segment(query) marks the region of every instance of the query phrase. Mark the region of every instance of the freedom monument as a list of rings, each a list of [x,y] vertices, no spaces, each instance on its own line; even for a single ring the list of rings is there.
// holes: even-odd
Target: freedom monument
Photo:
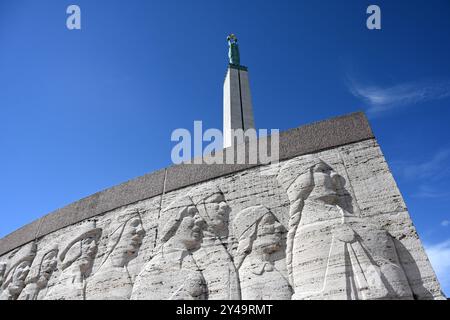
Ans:
[[[0,300],[84,300],[107,299],[219,300],[390,299],[441,299],[445,298],[413,224],[405,204],[365,115],[358,112],[279,133],[279,161],[269,164],[183,164],[169,167],[132,180],[80,200],[34,221],[0,240]],[[235,129],[255,129],[247,68],[241,65],[237,37],[229,35],[229,63],[224,85],[224,156],[236,147],[231,132]]]

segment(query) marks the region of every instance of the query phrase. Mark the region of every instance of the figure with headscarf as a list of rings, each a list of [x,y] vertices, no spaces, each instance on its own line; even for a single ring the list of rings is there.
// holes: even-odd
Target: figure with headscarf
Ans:
[[[145,235],[145,232],[139,211],[134,209],[126,211],[117,218],[116,222],[112,226],[112,230],[110,234],[107,251],[100,265],[87,282],[86,295],[86,300],[129,300],[131,296],[134,281],[134,277],[130,272],[128,268],[128,264],[137,257]]]
[[[33,261],[36,255],[37,250],[37,246],[35,241],[24,246],[17,251],[9,260],[5,268],[4,281],[3,279],[2,291],[0,295],[0,300],[17,300],[25,286],[25,280],[28,275]]]
[[[58,264],[60,268],[61,272],[57,282],[50,289],[44,299],[47,300],[85,300],[86,280],[90,276],[98,248],[98,243],[102,233],[102,229],[96,227],[95,220],[93,223],[89,223],[83,226],[80,234],[65,245],[59,256],[59,260]]]
[[[233,222],[235,235],[238,240],[238,248],[235,257],[236,266],[239,272],[240,284],[242,300],[290,300],[292,295],[292,289],[286,276],[279,270],[275,264],[277,258],[275,254],[282,249],[283,234],[285,230],[277,218],[270,210],[263,206],[254,206],[243,210],[237,214]]]
[[[231,209],[227,203],[223,193],[215,184],[206,184],[194,189],[189,194],[193,201],[198,211],[200,216],[205,222],[205,226],[203,232],[203,239],[200,249],[194,252],[194,256],[203,272],[208,288],[208,300],[240,300],[240,295],[239,280],[237,271],[232,257],[228,250],[229,234],[229,217]]]
[[[294,291],[293,299],[411,299],[412,295],[406,276],[400,263],[392,237],[384,230],[353,213],[351,194],[345,189],[346,180],[321,159],[312,155],[288,161],[282,168],[278,176],[279,183],[286,191],[290,202],[289,227],[286,253],[289,278]]]
[[[26,280],[26,285],[17,300],[42,300],[45,296],[48,283],[55,270],[57,266],[58,246],[54,245],[51,249],[47,250],[39,250]]]
[[[168,219],[162,230],[161,236],[156,253],[146,265],[137,277],[134,285],[131,297],[132,300],[203,300],[207,299],[207,289],[204,277],[192,254],[196,250],[200,247],[203,235],[202,230],[204,222],[198,214],[196,207],[188,197],[183,197],[174,201],[167,209],[163,210],[162,215]]]

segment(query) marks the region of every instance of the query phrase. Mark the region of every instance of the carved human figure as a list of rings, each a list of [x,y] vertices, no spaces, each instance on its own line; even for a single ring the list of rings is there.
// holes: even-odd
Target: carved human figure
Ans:
[[[198,214],[197,209],[189,198],[184,197],[183,199],[178,199],[171,205],[163,211],[163,216],[168,217],[168,221],[165,225],[160,239],[160,245],[152,259],[146,264],[136,279],[131,296],[131,300],[203,300],[207,298],[207,290],[204,278],[192,254],[192,252],[199,248],[203,237],[202,230],[204,226],[204,222]]]
[[[36,243],[33,242],[22,247],[9,261],[6,269],[3,283],[2,288],[3,290],[0,295],[0,300],[17,300],[17,299],[25,286],[25,281],[28,274],[30,270],[30,267],[36,255],[37,248]]]
[[[57,265],[58,247],[54,246],[53,248],[47,251],[40,257],[38,252],[38,257],[35,260],[35,264],[32,265],[31,270],[26,280],[26,285],[19,297],[18,300],[42,300],[46,293],[47,286],[50,279],[55,270]]]
[[[62,251],[59,257],[59,264],[61,271],[59,278],[56,284],[50,288],[44,300],[85,300],[86,280],[90,275],[98,248],[98,243],[103,229],[95,227],[95,221],[92,225],[88,224],[79,235],[68,243]]]
[[[229,217],[231,210],[225,199],[223,192],[214,185],[208,184],[192,191],[190,195],[197,208],[199,214],[206,224],[203,233],[203,240],[200,248],[193,253],[196,260],[203,273],[208,289],[208,300],[240,300],[240,291],[238,274],[231,255],[228,250],[229,232]]]
[[[1,264],[0,262],[0,291],[1,293],[1,288],[3,284],[4,279],[4,275],[6,271],[6,263],[2,262]]]
[[[129,262],[136,258],[143,241],[145,233],[140,215],[137,210],[127,211],[118,218],[109,237],[108,249],[102,262],[99,267],[87,281],[86,296],[86,300],[129,300],[131,296],[134,281],[134,277],[129,271],[128,266]]]
[[[275,255],[282,247],[283,233],[285,230],[273,213],[265,207],[261,206],[255,206],[243,210],[235,217],[234,222],[235,235],[239,242],[235,258],[236,265],[239,271],[242,300],[290,300],[292,295],[292,289],[286,276],[275,265]]]
[[[290,279],[294,292],[293,299],[411,299],[412,293],[398,257],[393,239],[387,232],[354,214],[348,199],[349,194],[345,189],[345,179],[339,175],[327,164],[320,159],[311,156],[305,158],[307,169],[303,172],[298,171],[301,166],[298,158],[284,164],[277,179],[286,191],[290,202],[290,216],[287,248],[286,252]]]

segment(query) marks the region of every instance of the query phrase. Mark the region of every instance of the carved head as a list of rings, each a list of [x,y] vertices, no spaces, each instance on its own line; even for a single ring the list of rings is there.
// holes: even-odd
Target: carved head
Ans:
[[[56,270],[58,254],[58,246],[54,245],[49,249],[40,249],[36,257],[35,262],[32,266],[26,281],[26,284],[33,283],[38,283],[41,288],[46,286],[50,278],[55,270]]]
[[[14,301],[19,295],[25,286],[25,281],[29,273],[31,265],[36,255],[37,250],[37,246],[35,241],[20,248],[10,259],[7,266],[4,278],[3,288],[8,291]]]
[[[329,204],[337,204],[339,199],[339,190],[344,186],[341,184],[345,184],[345,180],[339,175],[328,165],[325,162],[321,161],[317,164],[311,168],[312,172],[314,187],[309,197],[313,199],[318,199],[323,201]]]
[[[9,292],[14,295],[19,295],[24,287],[25,287],[25,280],[29,272],[31,263],[30,261],[23,261],[14,269],[11,282],[8,287]]]
[[[278,176],[278,181],[286,191],[289,199],[292,203],[298,200],[315,199],[320,200],[329,204],[337,204],[340,190],[345,186],[345,179],[334,171],[330,166],[320,159],[311,156],[307,162],[308,169],[303,172],[298,172],[299,167],[297,159],[289,161],[283,166]]]
[[[43,257],[40,264],[40,269],[38,282],[42,284],[47,283],[56,268],[57,264],[57,261],[58,249],[56,248],[47,252]]]
[[[203,221],[199,215],[195,214],[194,216],[190,215],[183,217],[180,223],[177,231],[174,237],[174,239],[181,243],[189,250],[193,250],[198,248],[201,242],[203,236],[202,231],[202,227]]]
[[[253,250],[260,250],[265,253],[272,253],[279,250],[281,247],[282,236],[284,228],[275,216],[271,213],[266,213],[259,222],[257,231],[256,238],[253,243]]]
[[[208,230],[218,235],[224,235],[228,233],[228,228],[229,216],[231,209],[226,201],[222,191],[214,185],[206,185],[194,190],[191,194],[192,199],[200,215],[206,223]]]
[[[108,245],[108,252],[105,258],[113,258],[115,266],[124,266],[137,257],[140,248],[143,242],[144,237],[146,233],[145,233],[139,212],[135,210],[126,212],[123,216],[118,218],[118,225],[111,234]]]
[[[236,262],[238,268],[239,268],[246,256],[252,252],[260,254],[270,254],[279,250],[282,245],[282,237],[284,230],[284,228],[273,213],[265,207],[261,206],[255,206],[253,207],[247,208],[238,213],[234,221],[234,225],[235,235],[239,242],[238,246]]]
[[[161,243],[166,246],[181,249],[194,250],[199,248],[203,237],[202,229],[204,228],[205,221],[200,216],[191,199],[187,197],[183,197],[176,200],[163,212],[169,217],[169,219],[164,227],[161,239]]]
[[[82,274],[88,274],[92,270],[92,266],[97,253],[98,243],[103,229],[95,228],[95,223],[91,226],[87,226],[83,232],[77,237],[71,241],[69,243],[65,248],[60,255],[61,268],[64,270],[74,264],[79,268]]]

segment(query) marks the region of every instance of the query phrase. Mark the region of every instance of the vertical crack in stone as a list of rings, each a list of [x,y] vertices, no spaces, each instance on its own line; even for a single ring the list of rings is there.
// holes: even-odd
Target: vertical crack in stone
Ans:
[[[164,176],[163,187],[162,192],[160,196],[160,201],[158,211],[158,225],[155,232],[154,247],[155,248],[156,248],[158,237],[158,232],[159,222],[161,214],[162,208],[163,199],[166,192],[167,171],[167,170],[168,169],[165,169]]]
[[[38,227],[35,234],[34,239],[36,241],[38,237],[41,230],[42,224],[43,226],[43,221],[45,220],[46,216],[45,216],[41,218],[40,217]]]

